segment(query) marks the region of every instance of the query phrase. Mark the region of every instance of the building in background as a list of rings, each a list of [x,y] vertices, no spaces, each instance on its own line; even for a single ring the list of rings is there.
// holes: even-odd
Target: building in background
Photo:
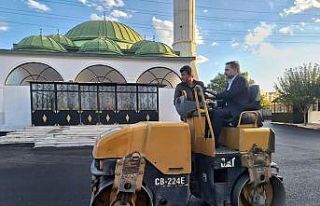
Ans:
[[[294,107],[289,105],[285,105],[278,100],[278,96],[276,92],[262,92],[262,94],[267,101],[271,102],[271,106],[263,110],[265,116],[269,117],[271,114],[271,120],[274,122],[297,123],[298,125],[299,123],[303,123],[303,115],[302,113],[298,111],[298,109]],[[307,121],[308,119],[308,123],[320,123],[320,104],[318,99],[311,107],[307,115],[308,116]]]
[[[174,51],[171,47],[160,42],[146,40],[132,28],[119,22],[107,21],[90,21],[82,23],[69,30],[66,34],[40,35],[29,36],[23,39],[9,50],[0,49],[0,131],[16,129],[32,125],[68,125],[91,124],[133,123],[138,121],[159,120],[167,120],[180,121],[173,105],[173,95],[175,86],[180,82],[179,69],[184,65],[191,65],[196,78],[198,74],[195,62],[195,0],[174,0]]]
[[[308,116],[308,122],[311,123],[315,123],[320,124],[320,99],[317,99],[317,100],[312,106],[309,111]]]

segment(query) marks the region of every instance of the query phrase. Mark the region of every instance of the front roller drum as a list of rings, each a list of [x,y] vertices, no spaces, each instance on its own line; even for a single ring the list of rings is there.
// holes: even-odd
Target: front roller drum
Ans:
[[[146,164],[145,160],[140,153],[136,152],[128,155],[117,161],[115,169],[115,175],[112,184],[102,190],[95,198],[92,205],[95,206],[151,206],[151,199],[145,189],[143,189],[143,181],[145,164]]]
[[[277,176],[272,176],[267,182],[254,186],[254,184],[250,183],[250,179],[248,175],[243,175],[237,182],[233,189],[232,196],[232,205],[235,206],[285,206],[285,191],[284,186],[281,180]]]
[[[120,197],[124,198],[122,201],[120,200],[112,203],[110,198],[113,186],[114,185],[110,185],[98,194],[93,201],[92,206],[153,206],[152,202],[151,197],[148,193],[144,187],[143,187],[141,191],[136,194],[135,202],[133,204],[126,201],[126,198],[130,198],[131,197],[126,197],[127,194],[120,194]],[[121,203],[123,202],[124,204]]]

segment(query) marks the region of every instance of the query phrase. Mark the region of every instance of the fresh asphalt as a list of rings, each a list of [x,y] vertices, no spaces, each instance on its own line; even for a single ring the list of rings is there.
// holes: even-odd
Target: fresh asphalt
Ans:
[[[0,146],[0,206],[88,206],[90,199],[90,173],[89,168],[91,161],[91,148],[77,148],[59,149],[55,148],[45,149],[34,149],[29,145],[20,145],[10,146]],[[320,131],[315,131],[304,129],[278,125],[264,124],[273,128],[276,134],[276,153],[273,158],[279,165],[286,189],[288,206],[320,206]]]

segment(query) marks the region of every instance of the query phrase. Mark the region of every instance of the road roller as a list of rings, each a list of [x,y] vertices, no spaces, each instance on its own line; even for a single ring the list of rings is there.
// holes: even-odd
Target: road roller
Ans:
[[[283,179],[280,175],[278,165],[272,161],[272,155],[275,151],[275,135],[272,129],[259,126],[259,112],[252,109],[243,112],[238,119],[231,122],[224,127],[219,139],[222,146],[215,148],[215,139],[209,115],[208,108],[205,103],[205,97],[201,87],[197,86],[194,88],[195,102],[188,101],[182,96],[177,103],[177,110],[184,120],[180,122],[140,122],[135,124],[116,127],[111,131],[97,139],[93,149],[93,160],[91,165],[92,181],[92,193],[90,206],[285,206],[285,194]],[[256,101],[254,97],[252,101]]]

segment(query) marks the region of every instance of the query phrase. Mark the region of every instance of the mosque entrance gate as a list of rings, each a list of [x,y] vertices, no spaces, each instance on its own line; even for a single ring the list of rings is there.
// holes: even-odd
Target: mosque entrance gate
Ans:
[[[147,84],[135,84],[95,83],[51,82],[30,82],[32,119],[33,126],[64,125],[85,125],[108,124],[130,124],[142,121],[159,121],[159,86]]]

